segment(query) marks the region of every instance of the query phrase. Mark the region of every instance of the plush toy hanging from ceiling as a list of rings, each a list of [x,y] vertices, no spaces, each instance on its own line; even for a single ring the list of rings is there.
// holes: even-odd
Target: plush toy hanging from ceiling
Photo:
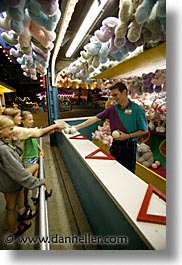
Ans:
[[[93,76],[101,71],[105,70],[114,65],[114,62],[121,62],[126,59],[129,53],[135,51],[136,48],[143,46],[144,50],[157,45],[166,40],[166,0],[120,0],[118,17],[108,17],[103,20],[100,29],[96,30],[93,37],[91,38],[89,43],[84,46],[84,50],[80,52],[80,56],[74,66],[74,70],[76,69],[75,77],[81,78],[85,78]],[[150,88],[147,84],[147,89],[153,91],[153,85],[150,81]],[[66,71],[72,73],[73,73],[71,64]]]
[[[17,61],[21,64],[22,69],[26,72],[23,74],[32,78],[32,79],[36,79],[36,73],[46,74],[49,60],[50,56],[50,52],[54,46],[53,42],[56,37],[55,29],[59,20],[61,13],[59,9],[59,4],[58,0],[53,0],[49,1],[43,0],[19,0],[15,1],[9,0],[5,0],[0,2],[0,12],[6,12],[6,16],[0,18],[0,28],[5,30],[1,35],[7,43],[15,47],[11,49],[13,56],[17,57]],[[46,53],[46,56],[43,54]]]

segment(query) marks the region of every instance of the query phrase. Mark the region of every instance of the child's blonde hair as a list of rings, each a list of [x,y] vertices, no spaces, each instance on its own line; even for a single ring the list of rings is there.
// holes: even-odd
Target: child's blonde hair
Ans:
[[[1,133],[1,130],[7,127],[15,126],[14,125],[14,123],[11,117],[4,115],[0,115],[0,138],[2,138],[1,135],[2,131]]]
[[[2,114],[7,116],[11,116],[13,119],[17,114],[21,113],[21,110],[17,108],[6,108],[3,112]]]
[[[27,116],[31,114],[31,115],[33,114],[29,111],[22,111],[21,115],[22,117],[23,122],[27,117]]]

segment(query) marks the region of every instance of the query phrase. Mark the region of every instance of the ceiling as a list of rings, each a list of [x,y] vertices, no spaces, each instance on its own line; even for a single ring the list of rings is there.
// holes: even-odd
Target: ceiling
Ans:
[[[80,46],[73,56],[71,57],[73,58],[66,58],[65,55],[66,52],[73,39],[81,24],[90,7],[93,2],[93,0],[79,0],[76,6],[67,30],[64,38],[63,43],[60,48],[59,52],[56,59],[56,72],[66,67],[73,61],[77,59],[80,55],[80,51],[83,50],[83,46],[87,43],[89,42],[91,36],[94,35],[94,32],[101,27],[102,22],[104,18],[111,16],[117,17],[118,16],[119,6],[119,0],[110,0],[110,1],[106,7],[103,14],[102,15],[91,29],[84,40],[82,42]],[[66,5],[68,1],[67,0],[58,1],[60,2],[60,8],[62,15],[64,14]],[[60,28],[61,20],[58,24],[56,32],[58,33]]]
[[[90,42],[90,38],[94,35],[94,32],[102,26],[102,22],[105,18],[110,17],[118,17],[119,8],[119,4],[121,0],[109,0],[106,6],[103,11],[102,15],[98,17],[97,21],[95,23],[91,28],[89,32],[87,32],[86,37],[82,40],[80,45],[76,51],[71,58],[66,58],[65,55],[84,18],[93,2],[93,0],[78,0],[73,13],[70,21],[65,33],[63,40],[59,44],[59,35],[66,10],[69,0],[59,0],[59,8],[61,12],[61,16],[58,22],[55,30],[56,34],[56,38],[54,41],[54,47],[51,51],[49,62],[49,70],[52,75],[51,68],[51,64],[54,69],[56,74],[70,65],[73,61],[77,60],[80,56],[80,52],[83,51],[85,45]],[[18,96],[28,96],[35,95],[36,92],[42,91],[40,80],[41,79],[40,74],[37,75],[39,79],[35,80],[31,79],[24,76],[21,67],[16,61],[10,62],[7,57],[7,53],[4,53],[3,49],[0,49],[0,81],[7,83],[10,86],[16,89]],[[54,53],[56,57],[53,64]],[[97,0],[99,5],[101,0]]]
[[[90,38],[93,34],[95,30],[100,28],[103,19],[109,16],[116,16],[117,18],[119,6],[119,0],[110,0],[104,12],[97,22],[93,27],[81,44],[81,45],[72,57],[73,58],[66,58],[65,54],[76,33],[84,18],[94,0],[79,0],[76,6],[70,22],[66,32],[62,43],[59,47],[59,51],[56,58],[56,64],[55,62],[56,72],[57,72],[63,69],[68,66],[72,61],[76,60],[79,55],[81,50],[83,50],[83,46],[88,43]],[[18,96],[25,96],[28,94],[29,96],[33,95],[37,91],[41,91],[42,89],[40,86],[40,80],[33,80],[24,76],[21,67],[14,59],[13,63],[8,60],[5,54],[1,48],[0,50],[0,81],[4,82],[10,86],[16,89]],[[61,11],[61,17],[59,21],[55,30],[57,36],[58,36],[62,20],[66,7],[68,0],[59,0],[59,7]],[[51,55],[54,53],[54,48],[51,52]],[[55,39],[54,44],[58,41]],[[50,63],[51,61],[51,57],[50,58]],[[98,0],[99,4],[100,0]]]

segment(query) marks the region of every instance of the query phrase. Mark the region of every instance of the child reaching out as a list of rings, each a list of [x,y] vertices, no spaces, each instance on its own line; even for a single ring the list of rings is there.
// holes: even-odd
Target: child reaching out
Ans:
[[[31,137],[27,139],[26,139],[24,143],[24,148],[23,152],[22,161],[24,165],[27,169],[27,167],[38,162],[39,154],[43,154],[43,152],[40,147],[40,145],[38,142],[38,138]],[[22,115],[22,121],[23,127],[28,128],[32,128],[34,122],[32,113],[28,111],[23,111],[21,117]],[[38,174],[37,175],[38,177]]]
[[[65,124],[63,123],[53,124],[48,126],[44,128],[30,128],[20,127],[22,119],[21,112],[21,110],[19,109],[11,108],[7,108],[3,111],[3,115],[6,115],[12,117],[13,120],[15,125],[14,128],[14,132],[16,136],[20,139],[20,143],[23,149],[24,142],[26,138],[27,139],[31,137],[35,137],[38,138],[55,132],[56,131],[60,131],[65,128]]]
[[[64,123],[58,124],[53,124],[48,126],[44,128],[30,128],[20,127],[21,121],[22,121],[21,110],[16,108],[7,108],[3,111],[3,115],[6,115],[12,117],[14,124],[15,125],[13,130],[15,137],[17,137],[20,141],[20,143],[23,150],[24,148],[24,146],[25,140],[33,137],[34,138],[38,138],[55,132],[57,131],[61,132],[60,131],[65,128],[65,124]],[[36,175],[34,168],[38,166],[38,164],[34,164],[29,167],[29,168],[25,169],[31,173],[32,173],[33,170],[33,175],[37,176]],[[46,192],[46,197],[48,197],[51,195],[50,194]],[[25,192],[25,201],[26,199],[27,200],[26,190]],[[28,202],[26,201],[25,203],[28,207],[29,208]]]
[[[38,163],[39,157],[41,155],[43,155],[43,151],[40,146],[38,139],[39,138],[34,138],[33,137],[26,139],[24,142],[24,147],[23,151],[22,162],[25,168],[28,168],[33,165]],[[22,121],[23,127],[28,128],[32,128],[34,123],[33,116],[31,112],[29,111],[22,111],[21,115],[22,117]],[[32,199],[34,204],[36,205],[38,202],[38,194],[37,189],[32,191],[32,195],[33,195],[31,199]],[[28,203],[28,190],[25,189],[25,203]],[[46,190],[46,196],[49,197],[51,196],[52,191],[51,189],[49,194]],[[38,177],[39,173],[38,169],[34,174],[35,177]]]

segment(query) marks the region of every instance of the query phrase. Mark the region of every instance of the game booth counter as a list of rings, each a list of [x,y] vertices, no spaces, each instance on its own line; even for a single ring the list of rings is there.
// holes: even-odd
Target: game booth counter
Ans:
[[[116,243],[116,241],[112,244],[101,244],[101,249],[149,249],[162,250],[166,248],[166,197],[164,192],[160,188],[151,183],[146,182],[136,175],[132,173],[120,164],[104,149],[95,144],[92,139],[92,133],[100,126],[102,126],[102,121],[82,129],[70,135],[64,132],[56,133],[57,146],[66,166],[71,179],[80,199],[81,203],[83,207],[94,234],[104,237],[111,234],[115,240],[122,236],[122,241]],[[66,124],[73,126],[86,120],[89,117],[82,117],[84,118],[65,119]],[[61,122],[64,120],[56,120],[55,122]]]

